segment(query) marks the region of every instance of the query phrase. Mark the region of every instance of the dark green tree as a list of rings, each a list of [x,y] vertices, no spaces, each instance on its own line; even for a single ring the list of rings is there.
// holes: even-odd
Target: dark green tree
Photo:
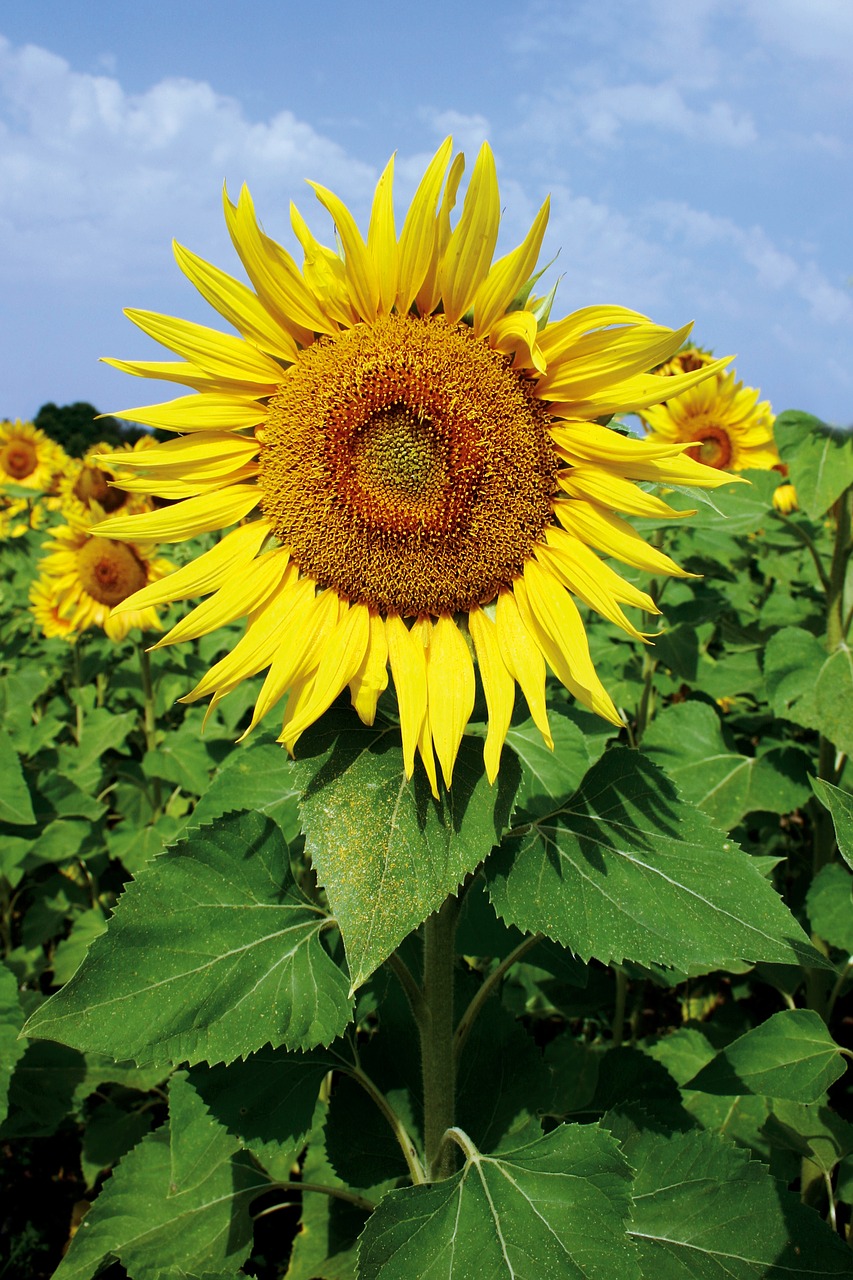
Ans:
[[[87,402],[77,402],[63,407],[49,401],[40,408],[34,420],[34,425],[62,445],[70,456],[81,457],[92,444],[103,442],[112,446],[134,442],[148,433],[140,426],[125,424],[110,416],[99,417],[97,408]]]

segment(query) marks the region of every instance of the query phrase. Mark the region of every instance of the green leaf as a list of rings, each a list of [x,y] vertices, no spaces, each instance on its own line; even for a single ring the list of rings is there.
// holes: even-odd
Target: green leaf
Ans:
[[[366,1214],[361,1208],[338,1197],[315,1192],[303,1193],[302,1213],[299,1231],[295,1238],[285,1280],[356,1280],[356,1260],[357,1242],[365,1222]],[[323,1120],[326,1109],[324,1104],[318,1104],[314,1127],[302,1167],[302,1182],[349,1191],[349,1185],[338,1177],[327,1156]]]
[[[16,825],[30,825],[36,821],[29,792],[17,753],[13,746],[8,732],[0,725],[0,775],[3,779],[3,786],[0,795],[0,821]]]
[[[851,893],[853,878],[843,865],[831,864],[821,868],[810,885],[806,899],[806,907],[813,930],[829,944],[853,956],[853,897]]]
[[[119,1260],[134,1280],[159,1280],[192,1272],[202,1276],[218,1270],[233,1275],[250,1250],[252,1237],[250,1202],[269,1187],[267,1179],[237,1147],[236,1142],[207,1113],[189,1085],[177,1076],[170,1089],[170,1123],[148,1136],[122,1160],[82,1222],[68,1252],[55,1273],[54,1280],[89,1280],[108,1260]]]
[[[774,434],[781,458],[789,469],[790,477],[796,488],[798,504],[813,519],[821,517],[848,486],[853,483],[853,436],[851,432],[829,426],[812,415],[798,411],[786,411],[775,417]]]
[[[687,972],[696,966],[704,971],[742,960],[788,962],[796,958],[822,968],[828,963],[816,952],[752,859],[719,832],[705,815],[682,799],[664,773],[639,752],[614,747],[590,770],[576,795],[552,815],[511,832],[485,866],[491,898],[500,917],[528,932],[542,931],[583,958],[595,957],[605,963],[629,960],[643,964],[661,964]]]
[[[498,782],[490,788],[482,766],[482,743],[471,737],[463,738],[455,766],[452,790],[434,801],[420,766],[410,782],[405,777],[398,728],[363,728],[348,711],[344,717],[333,712],[300,739],[293,773],[303,791],[302,815],[307,849],[340,927],[355,989],[394,951],[404,937],[423,922],[485,857],[506,828],[519,781],[519,767],[512,753],[505,753]]]
[[[201,796],[207,788],[213,763],[203,739],[184,733],[171,735],[165,739],[158,749],[147,751],[141,763],[147,776],[157,778],[179,786],[191,793]]]
[[[227,757],[220,772],[216,775],[187,820],[187,828],[211,823],[227,812],[245,810],[266,815],[281,827],[286,839],[293,840],[299,834],[300,826],[296,800],[298,795],[287,753],[279,743],[260,742],[234,748]]]
[[[463,1170],[444,1182],[387,1193],[368,1222],[361,1239],[358,1258],[358,1280],[470,1280],[473,1276],[518,1280],[599,1275],[638,1280],[640,1272],[624,1232],[630,1212],[630,1171],[612,1138],[597,1126],[564,1125],[537,1141],[495,1157],[483,1155],[471,1146]]]
[[[693,490],[675,491],[671,505],[682,510],[700,508],[689,520],[690,530],[719,532],[727,536],[736,536],[753,532],[764,524],[772,507],[772,495],[779,482],[778,474],[762,470],[741,472],[741,478],[749,483],[733,482],[715,489],[712,494]],[[637,521],[639,528],[644,523]]]
[[[818,677],[827,659],[827,652],[821,641],[810,632],[798,627],[784,627],[772,635],[767,645],[764,658],[764,676],[770,704],[776,715],[807,728],[819,728],[819,718],[815,696],[815,688]]]
[[[546,746],[538,729],[531,719],[509,728],[506,741],[522,763],[522,779],[516,798],[516,807],[532,813],[545,807],[552,808],[554,799],[562,799],[575,790],[592,762],[586,739],[580,728],[565,716],[551,709],[549,718],[554,744],[553,752]]]
[[[286,843],[273,823],[256,815],[242,814],[226,817],[215,827],[195,832],[146,866],[119,901],[106,933],[95,940],[81,968],[67,985],[38,1009],[29,1023],[29,1034],[48,1036],[80,1048],[144,1062],[191,1061],[229,1061],[263,1047],[268,1040],[274,1047],[305,1048],[330,1041],[343,1031],[350,1017],[347,977],[324,948],[320,936],[328,926],[327,916],[300,898],[291,876]]]
[[[196,1066],[189,1071],[189,1081],[215,1119],[264,1162],[265,1158],[285,1161],[291,1166],[301,1151],[310,1130],[323,1078],[342,1064],[334,1052],[317,1050],[302,1054],[266,1048],[242,1060],[212,1067]]]
[[[87,1188],[93,1188],[102,1171],[109,1169],[133,1148],[151,1129],[153,1114],[150,1109],[126,1111],[109,1100],[99,1105],[85,1127],[80,1154],[81,1169]]]
[[[76,917],[69,935],[58,944],[52,956],[53,985],[62,985],[68,982],[83,960],[92,942],[106,930],[106,922],[103,910],[99,904]]]
[[[809,757],[793,748],[777,748],[760,757],[748,757],[730,750],[725,743],[719,717],[713,708],[704,702],[689,701],[668,707],[655,718],[643,737],[643,751],[664,768],[683,796],[705,812],[727,831],[735,826],[745,814],[760,808],[786,814],[804,803],[808,796],[807,772]]]
[[[9,1087],[16,1064],[26,1050],[26,1041],[18,1038],[24,1019],[18,993],[18,982],[11,970],[0,962],[0,1125],[5,1120],[8,1110]]]
[[[807,1275],[812,1280],[822,1277],[851,1275],[850,1251],[841,1239],[809,1208],[780,1186],[763,1165],[730,1143],[711,1134],[695,1131],[668,1136],[651,1130],[638,1131],[624,1117],[611,1118],[613,1134],[621,1138],[624,1155],[636,1171],[632,1220],[627,1231],[636,1244],[643,1275],[660,1280],[694,1280],[698,1277],[724,1277],[728,1280],[789,1280]]]
[[[810,778],[812,789],[819,800],[832,815],[839,851],[848,865],[853,869],[853,795],[820,778]]]
[[[839,1051],[822,1018],[814,1010],[782,1010],[731,1043],[686,1084],[686,1088],[726,1096],[738,1096],[745,1093],[806,1103],[818,1102],[832,1083],[844,1074],[846,1068]]]
[[[774,1103],[772,1113],[765,1122],[764,1133],[773,1146],[812,1159],[827,1175],[831,1174],[838,1162],[853,1150],[853,1126],[825,1105],[799,1103],[780,1100]]]
[[[820,672],[815,689],[815,700],[820,732],[841,751],[853,755],[853,654],[847,644],[842,644],[827,660]]]

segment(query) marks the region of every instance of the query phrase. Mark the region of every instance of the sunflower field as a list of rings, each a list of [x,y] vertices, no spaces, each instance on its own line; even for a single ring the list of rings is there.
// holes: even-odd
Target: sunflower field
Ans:
[[[431,161],[397,233],[390,162],[376,189],[366,237],[337,195],[311,184],[335,231],[327,247],[291,209],[302,264],[263,232],[246,189],[224,214],[247,284],[177,244],[177,264],[217,313],[217,329],[139,310],[127,316],[178,359],[109,361],[132,376],[181,384],[179,397],[116,415],[147,430],[120,444],[100,439],[96,420],[78,458],[30,422],[0,422],[0,938],[0,1137],[4,1166],[0,1280],[222,1280],[243,1275],[294,1280],[737,1280],[853,1277],[853,844],[853,435],[801,411],[774,412],[731,366],[687,337],[618,305],[589,306],[555,320],[555,291],[536,294],[547,201],[520,246],[495,260],[501,205],[490,148],[482,147],[457,214],[464,163],[448,139]]]

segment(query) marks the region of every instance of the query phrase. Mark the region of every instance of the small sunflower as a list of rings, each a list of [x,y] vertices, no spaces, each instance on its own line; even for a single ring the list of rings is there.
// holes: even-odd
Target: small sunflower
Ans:
[[[0,541],[24,536],[32,530],[39,530],[45,525],[47,515],[45,504],[39,500],[16,499],[0,496]]]
[[[146,495],[135,495],[122,488],[115,487],[116,477],[127,474],[121,466],[126,455],[157,444],[153,437],[142,437],[138,442],[117,447],[101,442],[90,447],[81,459],[70,459],[59,484],[59,494],[64,513],[83,519],[97,520],[121,510],[140,512],[153,510],[153,502]]]
[[[0,485],[15,485],[51,493],[55,489],[57,479],[69,460],[62,447],[30,422],[4,420],[0,424]]]
[[[339,252],[319,243],[294,207],[291,224],[305,255],[302,267],[261,229],[245,187],[235,205],[225,194],[226,223],[251,288],[176,244],[178,265],[237,335],[147,312],[127,311],[133,323],[179,355],[179,362],[108,362],[131,374],[183,383],[196,393],[117,415],[184,435],[125,462],[140,478],[133,488],[174,500],[172,507],[142,516],[117,516],[97,527],[98,536],[178,541],[246,520],[199,558],[127,600],[122,610],[209,595],[159,642],[171,645],[245,616],[246,633],[183,700],[220,699],[246,678],[266,670],[250,729],[286,695],[280,740],[289,748],[347,686],[361,721],[372,723],[390,671],[397,692],[406,775],[411,776],[417,750],[437,794],[436,755],[446,786],[475,701],[475,658],[489,711],[484,762],[493,782],[519,684],[545,741],[552,746],[545,704],[546,663],[580,702],[617,724],[621,717],[593,668],[577,600],[642,640],[622,605],[657,613],[651,597],[620,577],[597,553],[655,573],[680,574],[674,562],[644,541],[617,512],[662,518],[678,514],[634,482],[715,485],[727,480],[684,456],[687,444],[628,439],[594,421],[617,412],[635,412],[713,376],[725,361],[669,378],[647,373],[677,352],[686,337],[619,306],[591,306],[550,324],[550,301],[531,298],[531,283],[549,212],[546,200],[521,245],[493,263],[501,206],[492,152],[481,148],[456,226],[450,222],[465,162],[446,139],[427,169],[397,236],[392,197],[393,157],[376,187],[366,240],[341,199],[322,186],[310,184],[337,226]]]
[[[778,466],[780,461],[773,435],[774,416],[768,401],[759,401],[760,391],[737,382],[733,372],[716,374],[682,392],[668,397],[666,401],[644,410],[641,416],[648,429],[650,443],[687,443],[687,455],[708,467],[733,472],[751,469],[765,470]],[[713,369],[712,365],[705,364],[704,370]]]
[[[796,489],[793,483],[786,481],[774,490],[772,500],[774,508],[785,516],[799,509]]]
[[[706,367],[714,361],[713,353],[694,345],[690,345],[683,348],[672,357],[654,370],[656,374],[664,376],[671,376],[694,371]]]
[[[71,620],[61,613],[62,594],[57,587],[57,579],[47,574],[42,574],[31,583],[29,594],[30,609],[38,625],[46,638],[61,638],[71,640],[76,636],[77,630]]]
[[[100,536],[85,522],[72,518],[68,524],[54,530],[52,539],[44,545],[49,552],[38,564],[44,589],[52,591],[51,604],[59,618],[70,622],[69,634],[83,631],[91,627],[99,627],[114,641],[123,640],[131,629],[163,630],[153,605],[139,604],[117,615],[113,613],[115,607],[154,584],[174,568],[170,561],[153,557],[151,545],[115,541]]]

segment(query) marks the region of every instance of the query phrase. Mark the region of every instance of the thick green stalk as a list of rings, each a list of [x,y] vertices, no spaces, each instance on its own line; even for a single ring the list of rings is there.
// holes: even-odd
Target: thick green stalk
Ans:
[[[143,639],[138,644],[138,648],[143,696],[143,729],[146,751],[154,751],[157,745],[155,700],[150,659]],[[155,777],[151,779],[151,800],[153,812],[152,821],[156,821],[162,814],[162,796],[160,779]]]
[[[440,910],[425,921],[423,928],[424,953],[423,1000],[420,1030],[424,1101],[424,1137],[427,1178],[432,1181],[449,1176],[454,1170],[454,1148],[450,1143],[444,1144],[444,1135],[454,1125],[456,1077],[454,1047],[454,994],[455,934],[461,899],[453,896],[445,901]]]

